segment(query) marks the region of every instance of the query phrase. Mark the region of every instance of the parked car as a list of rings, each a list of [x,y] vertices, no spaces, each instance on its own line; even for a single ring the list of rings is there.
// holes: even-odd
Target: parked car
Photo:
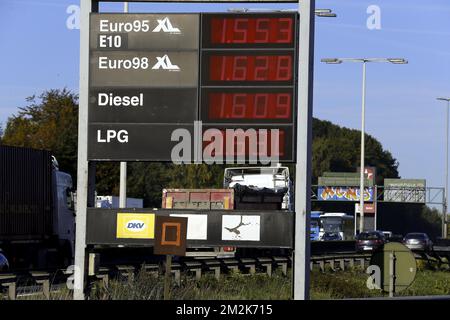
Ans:
[[[341,235],[337,232],[325,232],[322,237],[321,240],[324,241],[338,241],[342,240],[342,239]]]
[[[356,241],[355,250],[358,252],[371,251],[375,251],[379,249],[384,245],[386,241],[385,236],[383,232],[377,231],[366,231],[368,232],[363,232],[357,235],[356,237]]]
[[[426,233],[408,233],[404,238],[402,243],[410,249],[416,251],[431,251],[433,247],[433,244]]]

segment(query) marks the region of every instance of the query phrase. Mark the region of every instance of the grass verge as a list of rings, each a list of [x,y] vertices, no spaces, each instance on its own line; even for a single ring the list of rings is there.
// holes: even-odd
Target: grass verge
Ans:
[[[239,273],[235,273],[228,275],[223,275],[220,281],[208,275],[197,281],[191,277],[183,276],[181,286],[172,286],[171,298],[175,300],[285,300],[291,299],[291,276],[284,277],[280,272],[276,272],[272,277],[262,274],[252,276]],[[318,271],[311,272],[311,299],[335,299],[381,297],[387,295],[379,290],[369,290],[366,285],[368,275],[359,269],[343,271],[322,273]],[[163,277],[156,277],[150,274],[141,272],[131,280],[112,279],[106,288],[99,282],[93,284],[90,291],[89,299],[94,300],[158,300],[163,299],[164,286]],[[450,271],[419,269],[415,280],[412,286],[398,294],[404,296],[450,295]],[[50,300],[65,300],[73,298],[70,290],[66,289],[51,293]],[[45,299],[41,293],[37,292],[18,299]]]

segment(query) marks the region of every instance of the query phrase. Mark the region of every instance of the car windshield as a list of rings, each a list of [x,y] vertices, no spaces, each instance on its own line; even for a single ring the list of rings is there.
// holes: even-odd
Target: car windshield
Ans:
[[[358,239],[361,240],[376,240],[381,239],[381,236],[379,234],[375,233],[362,233],[358,235]]]

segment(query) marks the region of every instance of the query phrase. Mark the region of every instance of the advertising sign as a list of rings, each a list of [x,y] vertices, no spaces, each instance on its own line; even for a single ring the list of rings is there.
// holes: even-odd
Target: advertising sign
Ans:
[[[396,202],[419,203],[426,203],[426,179],[384,179],[384,202]]]
[[[254,241],[260,241],[260,216],[254,215],[255,216],[223,215],[222,218],[222,240],[231,240]]]
[[[155,236],[154,253],[161,255],[169,255],[184,256],[186,252],[186,239],[188,219],[189,218],[181,217],[157,216],[155,226]]]
[[[319,186],[318,189],[318,195],[317,193],[318,200],[339,201],[360,201],[360,188],[354,187],[325,187]],[[373,187],[369,187],[364,189],[364,201],[373,201],[374,189]]]
[[[154,239],[155,214],[124,213],[117,213],[117,219],[116,236],[117,238],[138,239]]]
[[[375,213],[375,204],[373,203],[365,203],[364,206],[364,213]],[[355,203],[355,213],[360,213],[360,205],[359,203]]]

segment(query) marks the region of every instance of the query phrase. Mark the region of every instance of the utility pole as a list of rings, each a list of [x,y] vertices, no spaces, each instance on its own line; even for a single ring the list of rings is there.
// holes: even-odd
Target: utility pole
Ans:
[[[360,232],[364,232],[364,183],[365,173],[364,175],[365,167],[365,115],[366,93],[366,61],[363,61],[363,68],[362,91],[362,102],[361,125],[361,139],[360,162],[360,219],[359,228]]]
[[[442,238],[447,238],[447,222],[448,200],[448,177],[449,155],[449,117],[450,101],[450,97],[441,97],[436,99],[440,101],[446,101],[447,103],[446,114],[446,149],[445,182],[445,191],[443,208],[442,227]]]

